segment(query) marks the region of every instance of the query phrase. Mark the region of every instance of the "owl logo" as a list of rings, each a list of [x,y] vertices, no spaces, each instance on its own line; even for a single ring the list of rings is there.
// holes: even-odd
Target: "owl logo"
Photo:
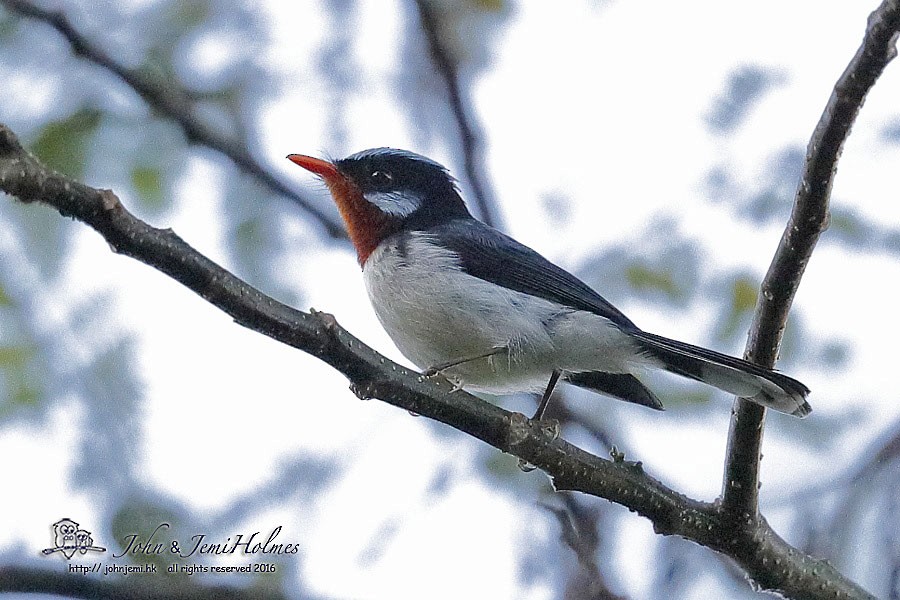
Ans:
[[[93,540],[89,531],[81,529],[75,532],[76,548],[82,555],[86,554],[89,548],[93,547]]]
[[[42,550],[43,555],[48,555],[59,552],[68,560],[77,552],[85,555],[89,550],[104,552],[106,548],[95,546],[90,532],[80,528],[79,523],[67,518],[63,518],[52,525],[54,541],[54,547]]]

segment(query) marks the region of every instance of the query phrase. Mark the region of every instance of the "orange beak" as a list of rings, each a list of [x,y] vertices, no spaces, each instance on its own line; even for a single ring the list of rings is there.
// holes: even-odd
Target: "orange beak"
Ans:
[[[335,181],[342,176],[333,163],[321,159],[299,154],[291,154],[286,157],[291,161],[309,171],[323,178],[328,182]]]
[[[290,154],[286,158],[323,179],[327,185],[345,223],[351,240],[357,250],[359,261],[362,265],[380,240],[383,217],[365,200],[357,186],[332,163],[328,161],[300,154]]]

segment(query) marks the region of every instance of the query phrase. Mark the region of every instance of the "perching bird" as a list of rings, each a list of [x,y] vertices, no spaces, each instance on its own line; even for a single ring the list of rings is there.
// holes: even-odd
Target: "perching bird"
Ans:
[[[381,324],[404,355],[429,374],[439,373],[467,390],[499,394],[518,392],[545,392],[535,418],[541,418],[558,379],[610,396],[661,410],[661,401],[634,375],[650,368],[662,369],[704,383],[778,411],[804,418],[811,410],[805,398],[810,391],[804,384],[781,373],[714,351],[642,331],[622,313],[582,281],[515,240],[475,219],[469,212],[448,169],[432,160],[405,150],[376,147],[333,162],[294,153],[287,158],[322,178],[333,196],[358,255],[369,297]]]

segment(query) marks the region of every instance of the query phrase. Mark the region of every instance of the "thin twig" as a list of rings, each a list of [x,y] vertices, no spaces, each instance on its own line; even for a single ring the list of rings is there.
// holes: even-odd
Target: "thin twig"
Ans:
[[[416,0],[421,22],[433,61],[447,88],[448,100],[459,130],[464,160],[464,171],[474,194],[472,200],[482,220],[493,227],[501,228],[502,224],[493,197],[487,177],[483,175],[484,159],[475,118],[470,116],[467,110],[459,80],[459,76],[455,58],[445,46],[441,38],[440,18],[431,0]]]
[[[75,54],[115,74],[138,94],[159,113],[168,117],[180,126],[190,142],[205,146],[222,153],[231,160],[243,171],[273,192],[291,199],[321,224],[329,236],[338,239],[346,238],[345,230],[334,214],[322,209],[286,184],[251,155],[246,146],[208,126],[196,113],[194,102],[186,92],[171,81],[164,81],[137,69],[130,69],[114,60],[99,45],[95,44],[77,30],[62,12],[56,12],[42,9],[25,0],[0,0],[1,3],[16,13],[48,24],[65,37]]]
[[[808,145],[805,166],[796,192],[793,210],[774,257],[763,282],[745,354],[747,359],[768,367],[774,365],[793,298],[820,234],[827,228],[829,200],[839,157],[847,136],[868,92],[897,52],[895,45],[900,27],[900,1],[885,0],[870,16],[863,42],[837,83]],[[737,524],[755,520],[758,514],[759,467],[765,409],[738,398],[733,409],[723,481],[722,504],[725,513],[732,516]]]
[[[330,314],[299,312],[261,293],[193,249],[169,229],[157,229],[131,215],[112,191],[94,189],[48,170],[27,152],[9,129],[0,124],[0,189],[24,202],[43,202],[97,230],[115,252],[137,259],[170,276],[231,316],[237,323],[319,358],[347,376],[356,395],[383,401],[449,425],[546,471],[557,490],[579,491],[616,502],[651,520],[657,533],[685,537],[732,557],[762,589],[779,590],[790,597],[840,599],[872,597],[843,576],[827,563],[805,555],[782,540],[761,517],[736,530],[717,504],[690,499],[645,473],[639,463],[605,460],[590,454],[549,433],[542,424],[455,389],[449,382],[426,378],[386,359],[341,328]]]
[[[600,539],[597,529],[600,512],[596,507],[589,507],[578,502],[573,494],[560,494],[563,507],[557,507],[545,502],[540,505],[554,515],[560,526],[560,540],[574,552],[578,560],[578,568],[567,584],[565,594],[566,600],[626,600],[626,597],[617,594],[611,590],[596,560]]]

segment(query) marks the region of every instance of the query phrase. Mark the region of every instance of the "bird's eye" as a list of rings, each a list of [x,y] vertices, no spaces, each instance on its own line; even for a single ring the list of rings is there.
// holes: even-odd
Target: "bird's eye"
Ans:
[[[381,170],[376,170],[371,173],[370,178],[373,184],[380,186],[384,186],[389,184],[392,182],[393,178],[389,172]]]

